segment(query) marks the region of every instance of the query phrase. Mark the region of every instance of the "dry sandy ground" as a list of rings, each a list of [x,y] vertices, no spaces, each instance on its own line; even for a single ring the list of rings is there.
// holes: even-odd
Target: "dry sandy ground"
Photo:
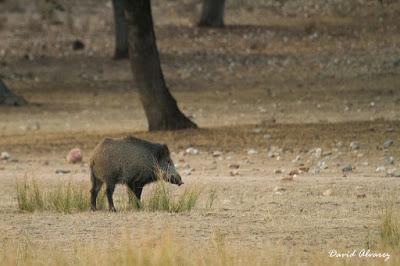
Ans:
[[[10,87],[33,103],[23,108],[0,107],[0,151],[9,151],[14,161],[0,162],[0,230],[3,239],[29,239],[68,249],[74,242],[84,243],[99,240],[106,242],[127,230],[137,237],[156,235],[167,230],[179,238],[198,244],[206,242],[215,231],[220,231],[231,245],[262,248],[268,245],[282,245],[305,252],[316,248],[326,252],[333,248],[364,248],[368,234],[376,234],[382,212],[388,200],[398,205],[400,178],[390,177],[389,173],[399,168],[400,68],[399,4],[389,0],[384,8],[371,1],[365,1],[363,6],[328,9],[329,4],[312,8],[300,14],[301,0],[292,5],[274,6],[272,1],[257,2],[255,9],[250,3],[241,5],[235,2],[228,5],[226,23],[232,25],[222,30],[200,29],[193,26],[193,3],[175,1],[165,5],[160,1],[154,2],[158,41],[167,82],[183,110],[192,117],[202,129],[169,133],[145,133],[146,124],[127,62],[112,62],[112,23],[109,5],[103,1],[98,6],[92,3],[71,9],[73,16],[57,15],[62,24],[40,18],[40,13],[30,5],[15,6],[6,1],[0,12],[0,73]],[[132,134],[148,139],[169,144],[187,186],[195,183],[205,190],[195,211],[187,214],[136,212],[102,212],[65,215],[50,212],[29,214],[18,211],[15,190],[16,179],[31,177],[42,180],[50,186],[60,180],[89,180],[87,163],[91,151],[99,140],[106,136],[121,136]],[[67,165],[65,155],[73,146],[84,149],[84,162],[80,165]],[[311,169],[288,182],[281,181],[291,170],[298,169],[301,163]],[[217,190],[217,199],[211,209],[205,209],[210,189]],[[72,51],[71,42],[76,39],[84,40],[86,47],[84,51]],[[200,151],[199,155],[182,155],[187,147],[194,147]],[[230,164],[240,164],[239,175],[230,176]],[[353,171],[343,175],[342,167],[352,164]],[[62,175],[54,174],[57,169],[71,170],[70,174]],[[357,141],[361,147],[356,150],[350,150],[351,141]],[[383,143],[390,138],[395,143],[385,150]],[[189,175],[183,166],[186,162],[193,170]],[[222,157],[213,157],[213,151],[223,151]],[[123,196],[125,192],[121,186],[116,193]],[[378,166],[384,166],[384,171],[376,172]],[[314,151],[322,148],[321,157]],[[331,195],[322,195],[330,189]],[[301,160],[293,161],[299,155]]]

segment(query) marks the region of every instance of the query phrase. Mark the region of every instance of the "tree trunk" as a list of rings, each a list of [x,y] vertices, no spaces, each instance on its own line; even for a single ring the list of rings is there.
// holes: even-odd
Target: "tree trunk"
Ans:
[[[6,105],[21,106],[27,104],[27,102],[23,97],[16,95],[10,91],[2,81],[0,78],[0,105]]]
[[[166,85],[160,63],[159,54],[157,48],[152,16],[150,0],[125,0],[126,17],[128,24],[129,53],[132,71],[137,83],[140,99],[144,108],[150,131],[159,130],[173,130],[189,128],[197,128],[196,124],[186,117],[179,109],[176,101],[170,93]]]
[[[114,15],[115,29],[115,49],[114,58],[115,60],[124,59],[128,58],[128,32],[127,23],[124,12],[124,0],[112,0],[113,6]]]
[[[207,27],[223,27],[224,25],[224,8],[225,0],[203,0],[203,4],[201,18],[198,24],[198,26]]]

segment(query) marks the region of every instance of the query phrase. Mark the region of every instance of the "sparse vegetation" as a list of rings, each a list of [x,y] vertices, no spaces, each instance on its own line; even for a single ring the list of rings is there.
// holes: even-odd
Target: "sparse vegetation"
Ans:
[[[20,210],[31,212],[38,211],[54,211],[64,213],[70,213],[82,211],[90,210],[89,188],[88,184],[82,182],[78,183],[74,183],[71,181],[58,183],[51,189],[43,190],[41,185],[34,179],[25,179],[17,183],[17,194],[18,206]],[[158,181],[155,185],[149,192],[147,196],[143,198],[141,202],[131,198],[130,203],[123,203],[126,210],[138,209],[152,211],[165,211],[178,213],[191,211],[195,207],[201,190],[195,186],[185,188],[182,193],[178,195],[174,195],[169,185],[164,181]],[[99,195],[97,201],[98,209],[104,209],[107,205],[104,192]]]
[[[382,222],[380,226],[380,236],[381,244],[385,247],[389,247],[397,251],[400,247],[400,226],[399,217],[394,211],[392,206],[390,206],[385,208],[384,213],[382,218]]]

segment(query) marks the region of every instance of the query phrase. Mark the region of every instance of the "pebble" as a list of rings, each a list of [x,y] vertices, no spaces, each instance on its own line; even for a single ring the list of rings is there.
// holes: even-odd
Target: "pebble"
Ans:
[[[393,171],[390,175],[393,177],[400,177],[400,170],[397,170]]]
[[[292,160],[293,164],[294,163],[298,162],[302,160],[302,157],[299,155],[297,155],[295,159]]]
[[[349,145],[351,150],[358,150],[360,147],[359,143],[355,141],[354,141],[349,144],[351,145]]]
[[[233,169],[230,171],[230,175],[232,176],[236,176],[239,175],[239,170],[237,169]]]
[[[192,147],[190,147],[186,149],[185,152],[186,154],[193,155],[198,155],[199,153],[200,152],[196,149]]]
[[[293,176],[285,176],[281,178],[281,181],[286,182],[294,181],[294,179],[295,175]]]
[[[85,48],[85,44],[81,41],[79,40],[75,40],[72,44],[72,49],[76,51],[77,50],[81,50]]]
[[[67,174],[71,172],[70,170],[57,169],[55,172],[57,174]]]
[[[277,187],[274,187],[273,191],[276,192],[282,192],[286,191],[286,188],[275,186]]]
[[[77,148],[75,148],[71,150],[70,151],[67,155],[66,159],[68,163],[70,163],[74,164],[82,161],[83,157],[81,149]]]
[[[272,138],[272,135],[270,134],[265,134],[263,135],[264,139],[267,139],[268,140]]]
[[[0,157],[1,160],[8,160],[12,157],[11,156],[8,152],[3,151],[5,152],[1,152]]]
[[[223,153],[220,151],[214,151],[212,154],[213,157],[218,157],[222,156]]]
[[[394,163],[394,157],[392,156],[390,156],[385,159],[385,163],[388,164],[393,165]]]
[[[376,172],[385,172],[386,170],[385,166],[379,166],[376,168]]]
[[[247,151],[248,156],[249,155],[253,155],[258,153],[257,150],[253,149],[251,149]]]
[[[328,197],[326,196],[331,196],[332,192],[332,189],[327,189],[329,190],[325,190],[322,194],[322,195]]]
[[[393,145],[394,141],[390,139],[389,139],[385,141],[383,145],[385,149],[387,149],[391,146]]]
[[[342,169],[343,172],[351,172],[353,169],[352,165],[348,164],[349,165],[345,165]]]
[[[274,172],[276,174],[281,174],[283,171],[280,169],[275,169]]]
[[[240,167],[240,165],[238,164],[230,164],[229,167],[231,169],[239,169]]]

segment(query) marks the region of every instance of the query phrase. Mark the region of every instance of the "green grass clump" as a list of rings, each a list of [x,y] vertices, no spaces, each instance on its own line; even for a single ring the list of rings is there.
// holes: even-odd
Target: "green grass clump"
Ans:
[[[82,182],[75,183],[71,181],[67,182],[60,182],[55,184],[50,188],[46,186],[47,189],[43,189],[43,184],[40,184],[34,179],[29,180],[25,179],[17,184],[17,196],[18,206],[20,210],[31,212],[40,211],[54,211],[62,213],[70,213],[86,211],[90,210],[90,201],[89,184]],[[177,213],[190,211],[195,207],[201,191],[196,187],[186,187],[180,195],[173,195],[171,186],[162,180],[157,182],[153,188],[146,197],[142,198],[142,203],[131,196],[129,202],[122,202],[122,210],[164,211]],[[100,191],[97,200],[97,207],[99,210],[108,208],[104,191]]]
[[[183,193],[182,193],[176,197],[173,197],[172,192],[168,184],[165,181],[161,180],[155,184],[155,186],[145,198],[143,199],[141,204],[144,209],[151,211],[164,211],[177,213],[190,211],[194,208],[196,204],[200,194],[200,190],[196,187],[189,187],[184,189]]]

